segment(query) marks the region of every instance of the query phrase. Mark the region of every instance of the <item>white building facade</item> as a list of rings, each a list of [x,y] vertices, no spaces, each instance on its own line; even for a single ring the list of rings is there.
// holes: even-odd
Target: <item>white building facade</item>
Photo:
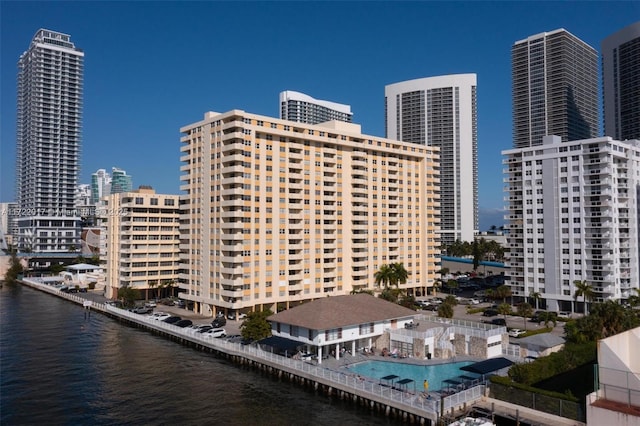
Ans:
[[[477,86],[475,74],[458,74],[410,80],[385,86],[385,115],[386,137],[393,139],[439,148],[440,158],[440,216],[441,239],[443,244],[450,244],[456,241],[472,241],[478,229],[478,178],[477,155]]]
[[[640,142],[636,140],[623,142],[604,137],[562,143],[558,136],[546,136],[541,146],[503,151],[507,232],[506,263],[510,278],[507,283],[515,296],[526,297],[535,292],[540,293],[550,311],[574,311],[575,281],[587,282],[595,293],[594,301],[619,300],[628,298],[638,286],[639,279],[638,238],[638,190],[640,183]]]
[[[316,124],[333,120],[348,122],[352,122],[352,117],[351,106],[323,100],[316,99],[306,94],[294,91],[284,91],[280,93],[280,118],[286,120],[310,124]]]
[[[18,246],[20,250],[38,252],[57,252],[78,249],[80,219],[75,211],[75,193],[79,175],[79,159],[81,144],[81,136],[83,93],[83,65],[84,53],[73,44],[69,35],[40,28],[32,40],[29,49],[22,54],[18,62],[17,151],[17,163],[16,167],[18,215]]]

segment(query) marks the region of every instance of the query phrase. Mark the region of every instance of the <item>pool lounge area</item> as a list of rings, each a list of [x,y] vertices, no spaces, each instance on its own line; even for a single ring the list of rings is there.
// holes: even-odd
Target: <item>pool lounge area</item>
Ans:
[[[378,380],[380,384],[401,390],[420,392],[424,391],[433,392],[454,392],[480,383],[482,375],[466,372],[460,368],[474,364],[474,361],[467,361],[428,365],[372,360],[348,365],[348,370],[353,373],[374,380]]]

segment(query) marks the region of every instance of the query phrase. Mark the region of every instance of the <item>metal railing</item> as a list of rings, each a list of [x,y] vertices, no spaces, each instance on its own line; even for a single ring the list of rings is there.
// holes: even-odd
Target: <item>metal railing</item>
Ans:
[[[598,366],[598,380],[599,388],[596,394],[598,399],[613,401],[631,406],[640,407],[640,373]]]
[[[115,307],[107,306],[108,310],[137,322],[143,321],[148,325],[193,342],[231,354],[240,355],[256,361],[263,361],[280,367],[284,371],[297,375],[320,380],[331,386],[363,396],[382,400],[386,399],[393,402],[424,412],[425,417],[432,417],[438,414],[440,409],[440,400],[426,397],[422,392],[395,389],[377,382],[373,379],[365,378],[355,374],[342,371],[336,371],[308,361],[297,360],[266,351],[256,345],[246,345],[221,339],[205,337],[199,333],[189,333],[184,329],[173,325],[158,321]],[[445,397],[443,407],[447,409],[480,399],[486,387],[482,384]]]
[[[442,405],[445,410],[478,400],[484,393],[485,385],[481,384],[450,395],[444,396],[442,401],[418,391],[402,390],[380,383],[374,379],[366,378],[350,372],[334,370],[309,361],[297,360],[263,350],[257,345],[245,345],[223,339],[207,337],[199,333],[190,333],[188,328],[183,328],[128,311],[108,304],[92,302],[91,309],[99,310],[166,333],[228,354],[241,356],[247,359],[277,366],[285,372],[320,381],[327,385],[368,398],[380,401],[388,400],[388,404],[400,408],[409,408],[420,415],[434,419],[438,417]],[[47,292],[82,305],[88,300],[76,294],[64,293],[52,286],[30,280],[29,284]]]

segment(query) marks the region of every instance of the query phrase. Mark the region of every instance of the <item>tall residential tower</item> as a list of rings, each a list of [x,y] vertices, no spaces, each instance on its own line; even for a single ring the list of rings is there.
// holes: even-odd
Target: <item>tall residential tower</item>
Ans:
[[[303,93],[292,91],[284,91],[280,93],[280,118],[286,120],[310,124],[316,124],[333,120],[348,122],[352,121],[351,106],[333,102],[315,99]]]
[[[542,145],[503,151],[505,170],[505,198],[507,213],[507,265],[509,269],[509,284],[514,296],[526,298],[535,293],[540,295],[547,309],[553,311],[575,311],[576,282],[585,282],[593,289],[595,302],[626,299],[633,294],[640,278],[638,212],[640,177],[640,140],[623,142],[604,137],[565,142],[559,136],[546,136]]]
[[[182,180],[180,243],[183,263],[180,286],[185,291],[180,297],[193,301],[195,310],[201,313],[276,309],[278,305],[288,307],[314,299],[374,289],[374,274],[383,264],[402,263],[409,274],[407,281],[398,287],[415,296],[422,295],[435,283],[439,253],[438,216],[438,191],[437,149],[362,134],[359,125],[334,121],[310,125],[233,110],[225,113],[207,112],[202,120],[181,128]]]
[[[598,136],[598,56],[597,51],[564,29],[560,29],[535,35],[515,43],[512,48],[513,143],[515,148],[520,148],[541,145],[544,135],[559,135],[563,142],[590,138]]]
[[[478,180],[477,157],[477,113],[476,74],[458,74],[410,80],[385,86],[385,115],[386,137],[393,139],[439,148],[440,164],[440,219],[441,239],[443,244],[450,244],[457,240],[464,241],[472,241],[478,229]]]
[[[75,211],[74,197],[79,175],[79,160],[81,140],[84,53],[73,44],[69,35],[41,28],[35,35],[28,50],[22,54],[18,62],[17,109],[17,163],[16,167],[19,239],[19,249],[37,252],[52,252],[76,249],[79,242],[79,218]]]
[[[619,140],[640,139],[640,21],[630,25],[608,37],[601,43],[602,53],[604,112],[604,128],[605,134]]]

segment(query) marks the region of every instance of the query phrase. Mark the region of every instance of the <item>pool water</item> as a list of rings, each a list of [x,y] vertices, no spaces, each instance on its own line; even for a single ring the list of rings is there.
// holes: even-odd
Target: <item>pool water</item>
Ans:
[[[459,362],[435,365],[418,365],[381,361],[367,361],[365,362],[351,365],[347,368],[354,373],[374,379],[380,379],[389,375],[397,375],[399,380],[407,378],[415,381],[407,386],[413,391],[414,384],[417,391],[423,391],[423,380],[427,380],[429,384],[429,391],[436,391],[447,387],[442,381],[462,375],[476,375],[459,369],[459,368],[475,363],[470,361]]]

